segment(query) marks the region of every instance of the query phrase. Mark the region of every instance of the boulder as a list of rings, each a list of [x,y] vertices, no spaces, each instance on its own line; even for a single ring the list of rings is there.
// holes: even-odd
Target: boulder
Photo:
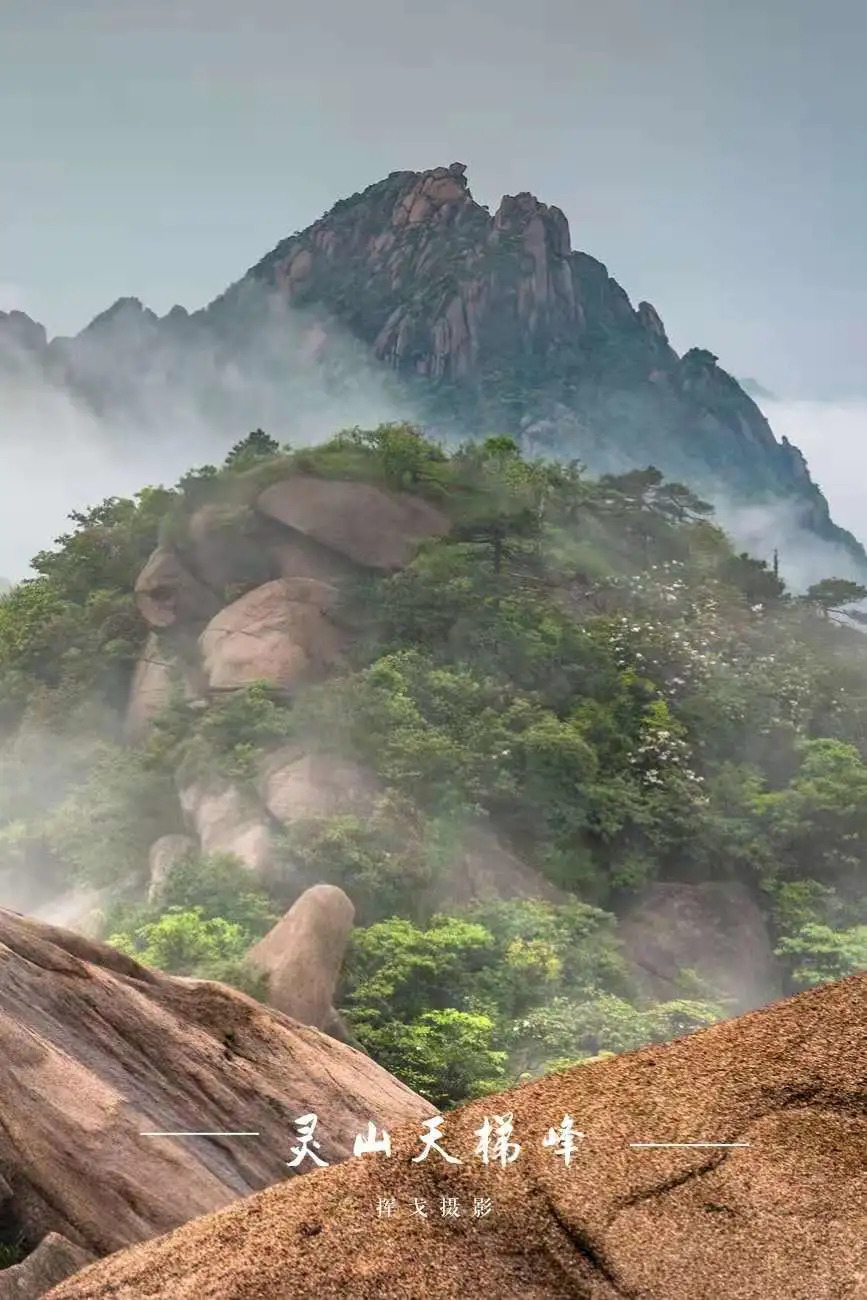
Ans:
[[[683,972],[693,972],[709,991],[708,997],[727,999],[733,1012],[751,1010],[779,997],[781,990],[772,945],[760,907],[745,886],[731,882],[688,883],[655,882],[637,896],[618,924],[618,934],[641,991],[652,1000],[672,1000],[689,994],[689,984],[684,982]]]
[[[423,498],[401,492],[391,492],[371,484],[356,481],[334,480],[299,474],[267,487],[257,500],[258,509],[264,514],[365,567],[389,571],[405,567],[420,541],[447,533],[450,525],[447,515]]]
[[[491,1297],[576,1300],[861,1300],[867,1287],[867,1051],[867,975],[859,975],[666,1043],[549,1075],[499,1096],[484,1096],[445,1115],[439,1146],[462,1163],[447,1163],[435,1149],[422,1161],[421,1125],[411,1121],[391,1132],[391,1155],[371,1154],[276,1186],[141,1247],[99,1262],[51,1292],[51,1300],[108,1300],[156,1298],[352,1297],[356,1300],[487,1300]],[[475,1156],[486,1118],[509,1116],[518,1157],[505,1166]],[[567,1166],[561,1142],[565,1116],[571,1120],[575,1146]],[[744,1143],[728,1148],[687,1145],[640,1148],[634,1143]]]
[[[465,906],[477,901],[493,901],[513,899],[534,899],[554,903],[563,903],[573,897],[554,885],[541,873],[521,860],[503,845],[493,830],[484,823],[467,825],[460,834],[454,849],[432,882],[430,905],[437,909]]]
[[[124,727],[124,735],[129,743],[135,743],[144,737],[152,720],[164,710],[171,701],[174,663],[161,649],[157,635],[151,632],[135,669],[131,685]]]
[[[312,578],[336,587],[344,579],[360,572],[359,568],[344,556],[317,543],[299,533],[294,535],[283,530],[283,536],[271,543],[271,550],[279,575],[286,578]]]
[[[362,1052],[366,1051],[362,1044],[358,1041],[339,1012],[332,1005],[321,1027],[322,1032]]]
[[[282,579],[270,582],[249,592],[219,612],[209,623],[200,637],[202,661],[211,690],[236,689],[260,679],[289,691],[303,681],[316,680],[337,663],[345,643],[344,633],[327,617],[337,589],[312,579]]]
[[[270,549],[271,534],[279,531],[256,515],[251,508],[212,502],[200,506],[188,520],[185,549],[191,571],[214,592],[222,593],[226,587],[260,585],[280,576],[281,571]]]
[[[270,832],[264,815],[240,789],[229,781],[214,778],[194,781],[178,790],[181,808],[190,826],[196,831],[202,854],[220,853],[235,854],[250,871],[262,877],[269,873],[272,861],[272,848]]]
[[[37,1300],[60,1282],[78,1272],[97,1257],[94,1253],[74,1244],[58,1233],[49,1232],[34,1250],[19,1263],[0,1272],[0,1300]]]
[[[197,853],[199,846],[190,836],[182,834],[167,834],[162,836],[152,844],[148,856],[149,878],[148,903],[155,903],[172,870],[177,863],[188,855]]]
[[[216,594],[191,574],[172,549],[160,545],[153,553],[135,583],[135,598],[140,612],[152,628],[163,629],[178,625],[200,625],[206,623],[219,609],[220,601]]]
[[[355,914],[354,904],[340,888],[326,884],[319,884],[305,890],[279,922],[248,951],[248,960],[268,975],[268,1003],[272,1006],[304,1024],[324,1029],[334,1015],[334,995]]]
[[[299,1116],[316,1113],[321,1159],[333,1163],[351,1156],[355,1136],[372,1120],[381,1126],[432,1113],[432,1107],[364,1055],[223,985],[160,975],[112,948],[66,931],[0,910],[0,1099],[0,1173],[14,1193],[2,1213],[33,1246],[51,1232],[98,1256],[164,1233],[192,1217],[226,1206],[235,1199],[306,1171],[309,1164],[287,1167]],[[148,1136],[178,1132],[226,1136]]]
[[[174,635],[172,650],[167,648],[158,634],[152,632],[148,638],[133,675],[124,726],[124,737],[129,744],[139,744],[146,736],[152,722],[171,702],[175,681],[179,680],[183,699],[188,702],[202,699],[205,682],[198,664],[198,647],[196,638],[190,644],[187,636]]]
[[[286,825],[309,818],[325,817],[338,813],[362,812],[370,808],[378,792],[378,784],[373,774],[353,762],[325,754],[308,752],[300,745],[287,745],[266,756],[260,766],[260,795],[264,804],[275,819]]]

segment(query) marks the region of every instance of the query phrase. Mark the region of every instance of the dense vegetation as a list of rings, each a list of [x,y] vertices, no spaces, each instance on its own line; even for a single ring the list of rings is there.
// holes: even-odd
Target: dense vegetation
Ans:
[[[591,482],[578,466],[526,461],[507,437],[445,453],[407,426],[387,426],[371,432],[349,431],[320,447],[291,452],[258,431],[233,449],[224,466],[196,469],[171,490],[156,487],[73,516],[74,529],[34,559],[35,574],[0,599],[0,866],[51,880],[59,891],[74,882],[111,887],[111,902],[93,922],[113,943],[166,970],[215,976],[262,994],[242,957],[290,900],[282,885],[256,887],[233,859],[190,857],[147,904],[147,848],[157,836],[181,826],[174,780],[178,770],[217,770],[247,782],[262,751],[301,736],[374,772],[383,791],[372,814],[313,820],[286,830],[282,851],[308,878],[341,884],[358,907],[359,923],[347,961],[340,1004],[359,1038],[378,1060],[441,1105],[565,1063],[672,1037],[727,1014],[725,1000],[686,971],[676,1001],[649,1003],[640,996],[618,941],[618,918],[637,892],[655,880],[738,882],[759,902],[770,929],[785,991],[867,967],[867,639],[837,613],[867,593],[833,578],[795,597],[766,562],[735,553],[705,503],[651,469]],[[256,492],[293,469],[411,489],[441,503],[454,521],[449,538],[423,545],[404,572],[346,583],[338,615],[353,631],[351,661],[343,674],[287,700],[261,684],[191,709],[178,697],[138,748],[123,744],[122,720],[134,666],[148,632],[131,595],[136,576],[160,538],[182,543],[189,513],[204,500],[220,502],[240,536]],[[437,890],[467,825],[486,825],[530,868],[563,891],[567,901],[479,903],[442,910]]]

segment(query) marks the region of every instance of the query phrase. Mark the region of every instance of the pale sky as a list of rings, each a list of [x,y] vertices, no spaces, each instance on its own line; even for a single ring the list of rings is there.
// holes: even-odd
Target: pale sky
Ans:
[[[566,210],[575,246],[600,258],[633,298],[655,303],[677,348],[708,346],[734,374],[753,376],[788,399],[848,400],[867,396],[867,239],[867,78],[867,7],[862,0],[541,0],[439,0],[341,0],[306,6],[273,0],[3,0],[0,18],[0,307],[22,306],[55,333],[74,332],[119,296],[137,296],[157,310],[204,305],[283,237],[315,220],[331,203],[394,171],[465,161],[475,197],[494,206],[503,194],[527,189]]]

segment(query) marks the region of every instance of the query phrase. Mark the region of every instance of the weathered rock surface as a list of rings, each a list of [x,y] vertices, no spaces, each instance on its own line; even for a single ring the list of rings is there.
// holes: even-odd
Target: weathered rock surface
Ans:
[[[130,744],[140,743],[147,735],[154,720],[171,702],[176,683],[180,688],[181,697],[188,702],[203,698],[206,683],[198,662],[198,647],[195,639],[188,636],[186,628],[180,628],[171,634],[173,643],[170,648],[156,632],[150,634],[134,671],[124,723],[124,737]]]
[[[368,1155],[264,1192],[155,1241],[92,1266],[51,1293],[51,1300],[157,1300],[259,1300],[264,1296],[343,1297],[358,1300],[487,1300],[491,1296],[599,1300],[861,1300],[867,1287],[867,974],[817,989],[676,1041],[555,1074],[497,1097],[471,1102],[446,1117],[441,1145],[463,1163],[449,1165],[435,1151],[418,1164],[420,1126],[409,1124],[392,1133],[392,1156]],[[521,1152],[506,1168],[474,1158],[483,1117],[509,1112]],[[544,1139],[567,1114],[581,1134],[569,1166]],[[703,1142],[749,1143],[739,1148],[634,1148],[632,1142]],[[441,1216],[441,1197],[458,1198],[460,1218]],[[491,1198],[491,1214],[474,1218],[473,1197]],[[393,1214],[376,1215],[380,1197],[395,1200]],[[414,1214],[414,1198],[425,1200],[429,1219]]]
[[[46,1235],[35,1249],[21,1262],[0,1272],[0,1300],[36,1300],[60,1282],[76,1273],[97,1258],[94,1253],[74,1244],[58,1233],[51,1232]]]
[[[463,830],[458,846],[432,884],[433,905],[439,908],[466,905],[475,901],[528,898],[556,903],[567,901],[570,896],[560,890],[536,870],[518,858],[504,846],[490,827],[481,824],[468,826]]]
[[[261,585],[280,576],[280,570],[268,547],[267,524],[247,508],[210,502],[197,508],[187,522],[185,549],[190,567],[198,579],[219,595],[226,588],[235,585]]]
[[[336,595],[336,589],[313,579],[277,579],[249,592],[222,610],[209,622],[200,639],[203,664],[211,690],[236,689],[257,680],[263,680],[286,689],[321,676],[338,663],[345,641],[343,633],[327,616]]]
[[[289,745],[267,754],[260,767],[260,793],[264,804],[275,819],[286,825],[309,818],[326,817],[339,812],[358,813],[370,807],[378,791],[378,784],[373,774],[354,763],[328,754],[308,752],[300,745]]]
[[[283,917],[248,953],[248,960],[268,975],[268,1003],[272,1006],[302,1023],[324,1029],[336,1014],[333,1004],[335,991],[355,914],[355,907],[342,889],[326,884],[319,884],[305,890]]]
[[[214,778],[195,781],[179,789],[179,800],[185,817],[198,836],[200,849],[203,854],[219,853],[234,854],[255,874],[263,876],[270,870],[272,848],[270,832],[264,815],[240,789],[227,781]]]
[[[157,899],[175,865],[186,856],[197,852],[199,845],[190,836],[182,834],[167,834],[162,836],[152,844],[148,856],[149,881],[148,900],[151,904]]]
[[[543,454],[581,460],[595,474],[656,464],[665,475],[717,500],[784,499],[787,509],[763,516],[762,553],[820,546],[817,579],[845,564],[850,576],[864,578],[867,557],[855,537],[832,524],[827,503],[795,447],[775,437],[759,407],[709,351],[695,347],[679,358],[654,307],[642,301],[636,308],[602,262],[574,248],[564,212],[526,192],[505,196],[493,213],[474,199],[461,163],[424,171],[397,171],[340,202],[307,229],[285,239],[205,309],[191,314],[178,306],[160,319],[135,299],[121,299],[73,338],[47,340],[44,329],[21,313],[0,314],[0,370],[35,370],[109,421],[117,414],[150,428],[170,399],[178,409],[198,410],[219,439],[259,417],[278,372],[282,391],[295,389],[303,406],[311,366],[334,374],[352,349],[351,369],[386,399],[378,406],[442,431],[460,425],[468,437],[490,428],[522,438],[527,429]],[[285,419],[285,404],[273,408],[274,427]],[[203,367],[215,356],[208,385],[202,385]],[[737,538],[753,549],[748,527]]]
[[[124,726],[125,737],[134,744],[145,735],[151,722],[170,702],[172,689],[173,663],[161,649],[156,634],[151,633],[134,671]]]
[[[708,883],[696,884],[657,882],[641,893],[618,925],[618,934],[643,993],[656,1000],[669,1000],[683,995],[682,971],[693,971],[713,992],[714,997],[729,999],[734,1013],[759,1007],[780,996],[780,985],[768,932],[761,910],[746,888],[735,883]]]
[[[203,624],[216,613],[220,604],[218,596],[192,575],[169,547],[160,546],[153,553],[136,581],[135,595],[138,608],[151,627],[159,629],[169,628],[179,623],[190,625]]]
[[[299,533],[294,535],[286,531],[284,536],[273,543],[272,551],[279,575],[286,578],[311,578],[337,587],[341,580],[359,572],[358,566],[337,552],[320,545]]]
[[[344,201],[304,231],[281,242],[250,271],[244,285],[260,285],[288,304],[326,311],[345,324],[382,362],[412,382],[414,393],[428,391],[431,423],[454,427],[455,409],[466,411],[466,432],[476,435],[480,397],[487,423],[522,439],[527,426],[553,426],[540,451],[583,461],[596,474],[656,464],[666,475],[714,497],[785,496],[813,543],[835,539],[860,574],[866,570],[864,552],[854,537],[832,524],[825,500],[793,448],[777,440],[759,407],[706,349],[693,348],[680,358],[671,346],[657,310],[645,301],[636,306],[600,261],[573,247],[565,213],[526,192],[505,196],[493,214],[472,198],[462,163],[421,172],[399,171]],[[434,382],[425,390],[419,386],[419,375]],[[220,304],[222,314],[231,314],[230,299]]]
[[[325,479],[299,474],[266,488],[256,503],[261,512],[360,565],[387,571],[405,567],[420,541],[449,532],[449,522],[444,513],[424,499],[407,493],[392,492],[364,482]]]
[[[4,1211],[5,1223],[15,1222],[32,1249],[52,1231],[98,1256],[161,1233],[296,1172],[287,1168],[297,1118],[313,1111],[319,1116],[320,1157],[333,1163],[350,1156],[355,1134],[365,1130],[369,1118],[386,1125],[432,1113],[430,1106],[363,1055],[224,986],[159,975],[105,945],[0,910],[0,1176],[12,1191]],[[145,1137],[143,1132],[178,1130],[258,1133],[250,1138]]]

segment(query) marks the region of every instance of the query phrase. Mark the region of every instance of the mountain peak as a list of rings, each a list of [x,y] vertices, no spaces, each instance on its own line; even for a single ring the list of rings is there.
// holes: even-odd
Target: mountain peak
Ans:
[[[155,322],[159,319],[154,312],[148,308],[136,297],[120,297],[112,305],[93,319],[85,329],[85,333],[92,330],[101,330],[123,323],[141,322],[146,321]]]
[[[39,353],[45,346],[48,339],[44,327],[20,310],[12,310],[8,312],[0,311],[0,347]]]
[[[174,385],[195,385],[205,356],[214,357],[205,395],[185,393],[184,400],[208,412],[208,420],[229,419],[218,387],[224,381],[231,411],[244,407],[243,422],[266,427],[274,409],[283,409],[288,374],[311,367],[346,377],[350,352],[369,375],[380,369],[374,385],[389,389],[388,409],[418,419],[438,434],[473,438],[494,430],[515,437],[528,453],[581,461],[591,473],[616,473],[650,464],[717,502],[772,505],[785,501],[796,527],[843,549],[861,577],[867,572],[867,556],[851,536],[836,528],[802,458],[777,440],[751,395],[703,348],[691,348],[681,358],[671,346],[660,313],[647,300],[634,304],[603,263],[573,246],[566,213],[526,190],[504,195],[494,213],[474,199],[463,161],[419,171],[399,170],[340,201],[306,229],[287,237],[207,307],[190,315],[177,307],[161,320],[135,297],[120,298],[73,340],[56,340],[46,348],[42,329],[20,313],[0,314],[0,355],[6,340],[10,366],[33,363],[20,341],[45,354],[50,373],[103,412],[135,409],[151,374]]]

